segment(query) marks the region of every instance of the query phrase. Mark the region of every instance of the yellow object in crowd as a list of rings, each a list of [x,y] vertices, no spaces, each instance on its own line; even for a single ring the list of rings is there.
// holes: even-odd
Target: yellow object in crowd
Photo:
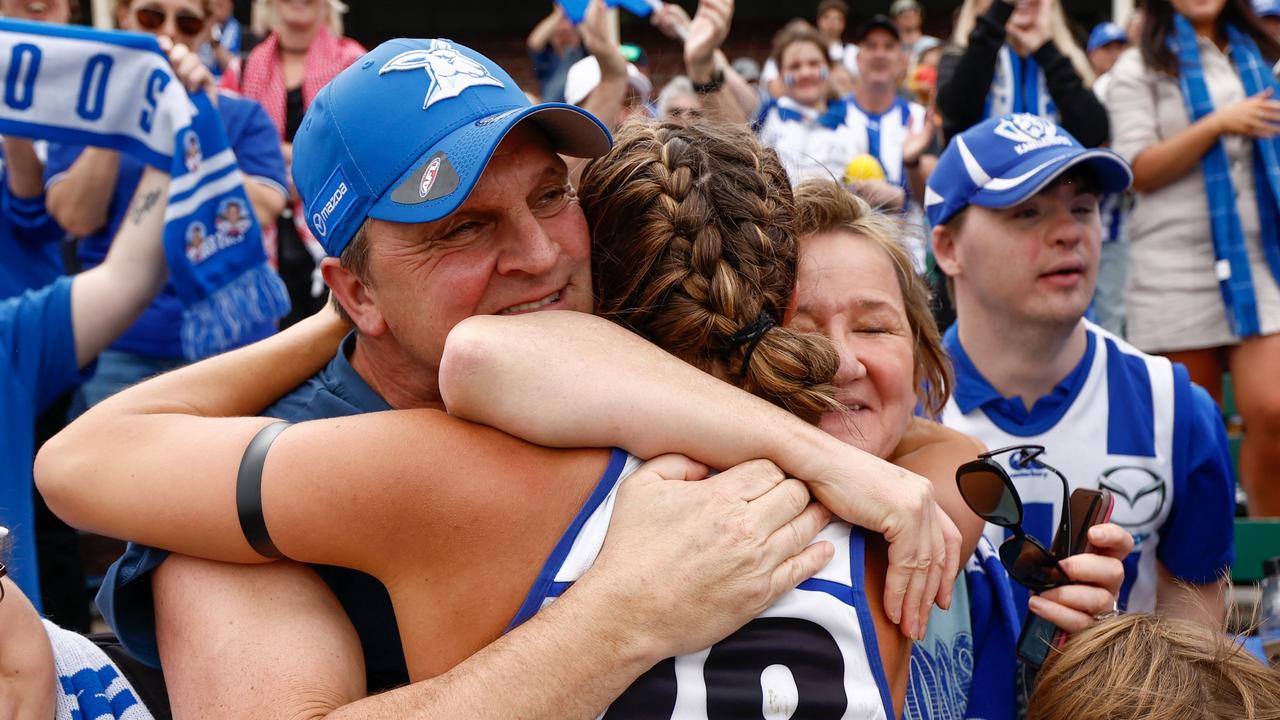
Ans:
[[[844,179],[844,183],[851,183],[871,180],[886,181],[886,176],[881,164],[874,156],[867,154],[861,154],[852,158],[846,167]]]

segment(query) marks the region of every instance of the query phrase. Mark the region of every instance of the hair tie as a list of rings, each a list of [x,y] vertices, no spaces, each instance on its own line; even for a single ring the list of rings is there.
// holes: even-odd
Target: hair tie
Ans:
[[[733,335],[726,341],[723,352],[726,357],[731,352],[746,342],[747,346],[741,366],[740,375],[745,376],[751,357],[760,341],[769,330],[776,327],[776,323],[767,310],[762,310],[754,323],[745,327]]]

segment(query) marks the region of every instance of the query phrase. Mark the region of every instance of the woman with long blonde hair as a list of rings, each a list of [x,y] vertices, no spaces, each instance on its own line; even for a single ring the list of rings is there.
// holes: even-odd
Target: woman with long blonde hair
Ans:
[[[1041,116],[1064,127],[1088,148],[1108,142],[1109,130],[1106,109],[1090,90],[1094,76],[1085,55],[1075,41],[1068,26],[1059,0],[965,0],[956,23],[952,46],[944,55],[938,70],[937,106],[944,119],[943,132],[947,139],[987,118],[1011,112],[1025,112]]]

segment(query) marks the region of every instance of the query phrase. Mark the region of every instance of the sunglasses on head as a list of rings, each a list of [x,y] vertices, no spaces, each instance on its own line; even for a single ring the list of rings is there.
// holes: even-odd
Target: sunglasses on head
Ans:
[[[1007,529],[1014,533],[999,547],[999,556],[1010,577],[1033,592],[1040,592],[1072,583],[1051,551],[1022,529],[1023,505],[1012,480],[1002,466],[991,458],[1008,453],[1017,453],[1010,459],[1014,467],[1034,467],[1047,469],[1060,479],[1063,490],[1062,516],[1058,531],[1059,537],[1067,538],[1070,525],[1067,481],[1059,471],[1037,459],[1046,449],[1041,446],[1027,445],[1002,448],[979,455],[978,459],[964,464],[957,470],[956,477],[961,495],[970,508],[986,521]]]
[[[135,10],[135,17],[139,25],[144,29],[152,31],[160,29],[164,25],[168,15],[166,11],[153,6],[141,7]],[[178,31],[187,36],[193,36],[199,34],[205,26],[205,19],[188,11],[178,11],[173,15],[175,25]]]

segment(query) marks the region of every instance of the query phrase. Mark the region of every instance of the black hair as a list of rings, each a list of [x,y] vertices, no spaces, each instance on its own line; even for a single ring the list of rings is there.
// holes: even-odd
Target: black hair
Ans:
[[[1178,58],[1169,47],[1168,41],[1174,30],[1174,11],[1170,0],[1143,0],[1144,23],[1140,47],[1143,58],[1148,67],[1176,76],[1180,75]],[[1235,26],[1253,38],[1269,65],[1280,59],[1280,45],[1264,28],[1253,10],[1249,0],[1227,0],[1217,20],[1219,31],[1228,23]]]

